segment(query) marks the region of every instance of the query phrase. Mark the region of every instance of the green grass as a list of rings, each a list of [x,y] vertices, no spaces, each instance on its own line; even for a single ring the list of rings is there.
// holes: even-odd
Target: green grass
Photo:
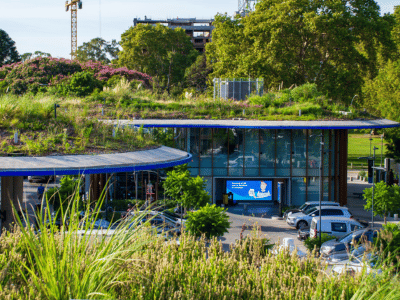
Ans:
[[[380,136],[372,136],[372,141],[370,141],[370,134],[349,134],[348,149],[348,166],[351,171],[351,163],[354,169],[367,169],[368,163],[366,159],[357,159],[360,157],[370,157],[370,148],[371,150],[371,156],[373,156],[373,150],[374,146],[378,148],[375,152],[375,165],[379,166],[381,163],[381,158],[382,142]],[[383,167],[386,150],[385,140],[383,140],[383,158],[382,165]]]

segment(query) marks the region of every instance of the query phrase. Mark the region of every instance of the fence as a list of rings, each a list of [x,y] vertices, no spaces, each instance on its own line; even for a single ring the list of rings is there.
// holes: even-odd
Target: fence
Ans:
[[[264,87],[264,83],[263,79],[251,79],[247,80],[239,79],[229,79],[213,78],[214,88],[214,99],[217,97],[224,99],[245,100],[252,94],[262,95]]]

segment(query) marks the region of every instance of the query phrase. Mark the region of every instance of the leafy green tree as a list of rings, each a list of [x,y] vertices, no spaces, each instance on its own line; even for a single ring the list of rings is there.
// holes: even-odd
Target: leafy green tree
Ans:
[[[188,218],[185,224],[187,230],[192,234],[198,237],[204,234],[208,239],[215,237],[223,236],[227,232],[230,227],[229,217],[226,213],[226,209],[218,207],[214,204],[213,205],[207,204],[207,205],[194,212],[188,212]]]
[[[194,208],[196,209],[202,207],[208,203],[210,198],[208,194],[205,190],[205,182],[203,178],[199,176],[195,177],[191,176],[186,164],[182,166],[177,166],[171,171],[167,173],[167,177],[163,185],[165,190],[166,195],[172,197],[174,203],[179,205],[187,209]]]
[[[119,43],[115,40],[108,42],[101,38],[94,38],[88,42],[83,44],[83,45],[78,47],[76,55],[77,59],[84,62],[91,60],[94,61],[98,61],[107,64],[111,63],[114,60],[118,60],[118,54],[120,50],[119,47]]]
[[[174,30],[159,24],[155,26],[139,24],[136,27],[132,27],[122,34],[121,41],[122,50],[119,55],[118,65],[143,72],[155,77],[156,82],[158,79],[160,86],[166,87],[168,91],[172,85],[177,85],[183,81],[185,69],[191,65],[198,55],[185,31],[179,27]]]
[[[208,77],[212,70],[210,63],[207,63],[207,59],[205,54],[201,54],[203,55],[198,56],[196,60],[190,67],[186,69],[185,74],[185,82],[188,87],[192,87],[199,91],[204,91],[207,89],[207,85]]]
[[[395,211],[399,208],[400,204],[400,187],[397,185],[389,186],[384,182],[382,181],[375,184],[374,195],[374,216],[378,215],[383,217],[386,225],[386,219],[389,212]],[[366,204],[364,207],[365,210],[372,210],[372,193],[373,187],[364,190],[364,199],[366,200]]]
[[[353,96],[360,93],[364,77],[373,77],[377,70],[377,45],[381,43],[381,27],[388,23],[381,22],[379,7],[374,0],[358,1],[342,1],[338,0],[326,1],[294,0],[283,1],[277,0],[260,0],[255,11],[240,19],[231,20],[226,16],[217,16],[214,24],[213,41],[207,47],[207,54],[214,67],[213,77],[263,77],[268,87],[276,87],[283,82],[283,87],[288,87],[294,84],[301,85],[307,82],[315,82],[320,90],[332,98],[349,103]]]
[[[68,207],[69,201],[71,201],[74,194],[80,191],[78,189],[79,182],[75,176],[63,176],[60,181],[60,187],[55,187],[51,188],[46,191],[46,196],[49,201],[53,206],[55,211],[62,207],[63,207],[64,211]]]
[[[21,61],[25,62],[26,61],[33,58],[40,57],[51,57],[51,55],[52,54],[39,51],[35,51],[34,53],[25,53],[21,55]]]
[[[5,64],[9,64],[20,61],[20,56],[16,48],[15,43],[4,30],[0,29],[0,67]]]
[[[57,90],[60,94],[65,96],[70,95],[74,95],[82,97],[86,96],[92,93],[96,88],[98,89],[102,88],[102,84],[100,80],[96,79],[92,73],[85,71],[77,72],[71,76],[71,78],[64,82],[63,82],[57,86]]]

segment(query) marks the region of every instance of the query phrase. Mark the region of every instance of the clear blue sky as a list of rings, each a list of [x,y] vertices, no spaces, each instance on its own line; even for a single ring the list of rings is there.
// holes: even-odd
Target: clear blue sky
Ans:
[[[218,13],[227,13],[231,16],[237,9],[239,0],[136,0],[83,0],[83,9],[78,11],[78,45],[100,36],[107,41],[113,39],[120,40],[121,34],[133,25],[133,18],[137,17],[142,19],[146,16],[154,19],[195,17],[199,19],[206,18],[211,18]],[[38,1],[26,0],[2,0],[0,8],[0,29],[5,30],[16,43],[17,49],[20,53],[40,51],[50,53],[54,57],[62,57],[69,58],[70,48],[70,12],[66,12],[64,7],[65,1],[61,0],[42,0]],[[400,1],[396,1],[378,0],[382,13],[393,12],[393,5],[400,5]]]

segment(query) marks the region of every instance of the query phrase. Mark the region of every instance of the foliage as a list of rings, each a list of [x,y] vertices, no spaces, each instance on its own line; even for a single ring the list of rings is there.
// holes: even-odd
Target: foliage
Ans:
[[[10,93],[19,94],[23,94],[27,92],[31,92],[35,94],[39,92],[44,92],[54,87],[57,92],[57,85],[70,79],[76,72],[91,72],[98,81],[106,82],[113,76],[118,75],[123,77],[130,81],[136,80],[141,82],[145,87],[149,87],[152,79],[149,75],[125,68],[117,68],[97,62],[97,63],[90,61],[82,63],[81,62],[62,59],[43,57],[37,57],[22,63],[17,63],[9,65],[5,65],[0,68],[0,82],[4,81],[7,85]]]
[[[387,147],[386,157],[391,158],[392,158],[398,163],[400,163],[400,130],[397,128],[393,128],[389,129],[385,129],[385,141],[388,142]]]
[[[79,186],[81,183],[79,179],[75,176],[66,175],[61,177],[60,183],[60,187],[55,187],[51,188],[46,191],[46,198],[48,199],[49,203],[53,205],[55,211],[58,211],[62,206],[64,210],[66,210],[73,196],[75,196],[75,191],[79,190]]]
[[[15,45],[15,43],[10,37],[4,30],[0,29],[0,68],[4,65],[14,63],[20,61],[20,57]]]
[[[207,89],[208,77],[212,71],[212,67],[207,61],[206,55],[202,54],[197,57],[195,62],[191,66],[186,69],[185,74],[185,82],[188,87],[192,87],[199,91],[204,91]]]
[[[400,229],[398,224],[390,223],[383,225],[383,229],[378,232],[378,236],[374,242],[375,249],[379,257],[379,262],[384,264],[388,266],[393,265],[397,266],[397,270],[398,268],[400,253],[399,254],[400,246]]]
[[[133,128],[118,129],[116,137],[112,136],[113,126],[96,120],[101,117],[101,111],[97,104],[88,104],[84,102],[79,102],[75,99],[70,100],[64,99],[62,103],[59,98],[39,95],[35,96],[29,95],[20,96],[14,95],[0,96],[0,113],[3,117],[0,121],[1,136],[0,141],[0,155],[13,152],[24,153],[31,155],[47,155],[52,153],[65,154],[92,153],[108,153],[118,151],[133,151],[147,147],[151,147],[158,144],[151,133],[140,134]],[[19,130],[20,140],[19,144],[14,144],[13,137],[15,130]],[[54,118],[54,105],[60,103],[61,107],[57,109],[57,119]],[[88,118],[88,115],[97,115],[97,118]]]
[[[318,232],[318,236],[314,238],[308,237],[304,242],[305,247],[310,251],[312,251],[315,249],[319,249],[324,242],[331,240],[336,238],[326,233],[322,233],[321,236],[321,244],[320,241],[319,234]]]
[[[87,71],[85,72],[77,72],[72,75],[69,79],[65,80],[60,84],[57,87],[59,94],[64,96],[73,95],[77,96],[82,97],[89,95],[96,89],[102,89],[102,84],[100,80],[96,79],[92,73]]]
[[[384,68],[380,69],[378,75],[374,78],[366,82],[363,89],[364,97],[364,104],[368,109],[377,113],[381,116],[392,120],[399,121],[400,109],[400,60],[395,61],[388,61]]]
[[[381,21],[378,4],[372,0],[362,2],[337,0],[328,2],[293,0],[283,2],[278,0],[263,0],[258,2],[255,11],[244,17],[238,17],[233,20],[226,16],[219,15],[215,17],[213,36],[213,40],[207,47],[207,56],[213,67],[212,77],[249,77],[256,78],[263,77],[268,88],[280,86],[288,87],[294,84],[301,85],[308,82],[317,84],[319,90],[333,99],[349,103],[353,96],[360,93],[364,77],[373,77],[377,71],[377,54],[375,49],[387,41],[387,31],[384,27],[387,23]]]
[[[80,61],[85,62],[90,61],[94,61],[101,62],[105,64],[109,64],[113,60],[118,60],[118,54],[119,50],[118,43],[115,39],[110,42],[106,42],[103,38],[95,38],[85,43],[81,46],[79,46],[76,52],[76,58]]]
[[[194,208],[195,209],[200,208],[204,206],[208,203],[210,198],[209,194],[205,190],[205,182],[203,178],[199,176],[195,177],[191,176],[186,164],[182,166],[177,166],[171,171],[167,173],[167,177],[163,184],[165,190],[165,194],[172,197],[172,202],[185,208],[186,209]]]
[[[325,262],[310,256],[301,259],[285,250],[277,255],[265,254],[263,241],[255,236],[242,241],[237,241],[226,253],[222,248],[220,241],[213,239],[206,247],[206,241],[186,234],[181,235],[177,245],[173,238],[166,244],[164,237],[157,238],[146,231],[146,226],[138,227],[138,222],[122,226],[113,235],[88,238],[92,228],[81,225],[77,218],[72,218],[72,225],[68,231],[63,230],[59,231],[53,226],[48,229],[42,227],[43,234],[37,235],[30,229],[17,228],[15,232],[3,234],[0,239],[0,268],[3,272],[0,278],[0,298],[22,299],[196,299],[351,299],[354,295],[361,299],[369,299],[379,291],[379,297],[374,299],[384,299],[393,294],[386,283],[396,291],[399,283],[398,277],[385,271],[381,274],[344,274],[340,276],[333,276],[325,270]],[[85,224],[92,224],[96,214],[93,214],[85,220]],[[76,229],[80,229],[87,233],[78,238]]]
[[[38,57],[51,57],[51,55],[52,54],[39,51],[35,51],[34,53],[25,53],[21,55],[21,61],[24,62],[31,59]]]
[[[94,228],[95,221],[98,220],[100,209],[103,199],[99,200],[92,214],[86,209],[83,218],[80,210],[78,192],[71,197],[67,210],[57,210],[53,218],[48,209],[39,214],[36,219],[39,235],[31,225],[28,219],[17,220],[19,226],[15,228],[15,233],[3,233],[1,237],[1,245],[0,264],[2,271],[0,279],[0,298],[23,299],[68,299],[113,298],[110,293],[117,287],[126,273],[120,271],[130,259],[135,252],[142,250],[145,245],[153,242],[156,238],[146,227],[139,224],[143,215],[123,223],[110,235],[99,235]],[[27,227],[22,227],[22,221],[27,223]],[[111,226],[103,232],[110,232]],[[16,242],[16,237],[22,242]],[[62,224],[57,226],[58,221]]]
[[[375,184],[374,192],[373,197],[373,202],[374,216],[378,215],[383,217],[386,225],[386,219],[389,212],[393,212],[399,209],[400,203],[400,186],[397,185],[389,186],[383,181],[382,181]],[[373,187],[370,188],[364,189],[364,193],[363,195],[366,202],[364,206],[365,210],[372,210],[372,199]]]
[[[118,64],[132,69],[136,69],[155,77],[160,85],[167,88],[168,92],[171,85],[177,85],[183,80],[185,69],[193,63],[197,55],[190,40],[183,29],[179,28],[173,30],[165,26],[158,24],[157,26],[138,24],[136,27],[132,27],[122,34],[121,39],[121,45],[123,50],[119,53],[119,59]]]
[[[207,205],[202,207],[198,210],[193,212],[188,212],[188,218],[185,224],[186,230],[195,236],[199,237],[204,234],[208,240],[209,239],[215,237],[223,236],[227,232],[230,227],[229,217],[226,213],[226,209],[216,206],[215,204],[211,205],[207,203]]]

